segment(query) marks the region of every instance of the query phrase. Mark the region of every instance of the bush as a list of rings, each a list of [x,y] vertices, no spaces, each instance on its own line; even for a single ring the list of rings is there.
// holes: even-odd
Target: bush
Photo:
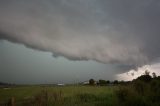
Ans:
[[[128,86],[123,87],[125,86],[121,87],[116,91],[116,95],[118,99],[118,101],[120,105],[121,106],[146,106],[145,102],[143,100],[142,96],[139,96],[136,91],[132,88]]]
[[[107,85],[107,81],[103,80],[99,80],[99,85],[102,86]]]
[[[152,79],[153,78],[149,75],[142,75],[136,79],[139,80],[146,82],[150,82]]]
[[[124,87],[120,87],[116,92],[117,98],[118,96],[119,101],[125,101],[127,98],[127,94],[128,96],[129,92],[128,88]]]
[[[160,100],[159,102],[160,94],[160,79],[159,81],[158,77],[151,79],[152,80],[142,80],[144,77],[144,79],[146,79],[146,74],[145,77],[144,76],[140,77],[132,82],[132,83],[126,86],[122,86],[122,84],[116,92],[116,95],[120,105],[125,106],[160,106]]]
[[[95,85],[95,83],[94,79],[90,79],[89,82],[90,85]]]
[[[114,84],[118,84],[118,80],[114,80],[113,83]]]
[[[138,80],[134,82],[133,85],[134,88],[137,93],[141,95],[144,95],[145,91],[146,93],[147,88],[147,84],[144,82],[140,80]]]

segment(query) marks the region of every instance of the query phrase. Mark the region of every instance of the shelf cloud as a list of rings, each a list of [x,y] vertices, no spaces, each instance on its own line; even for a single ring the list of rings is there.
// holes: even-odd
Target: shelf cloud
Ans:
[[[19,0],[13,1],[7,0],[3,1],[0,1],[0,39],[4,39],[13,42],[23,44],[27,47],[32,48],[37,50],[46,51],[52,52],[54,57],[62,56],[73,61],[78,60],[95,60],[95,61],[107,64],[114,64],[122,70],[126,70],[133,69],[137,67],[145,65],[155,61],[160,57],[160,48],[159,44],[160,38],[160,20],[160,0],[135,0],[131,1],[125,0],[118,1],[114,0]]]

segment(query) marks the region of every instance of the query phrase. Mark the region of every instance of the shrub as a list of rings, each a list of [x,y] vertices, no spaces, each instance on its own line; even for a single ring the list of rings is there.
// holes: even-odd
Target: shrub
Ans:
[[[123,87],[125,86],[121,87],[116,91],[116,95],[118,99],[119,105],[122,106],[146,106],[146,104],[143,100],[142,96],[138,95],[136,91],[132,88],[128,86],[126,87],[127,86]]]
[[[141,95],[145,95],[144,94],[147,89],[147,84],[144,82],[140,80],[136,80],[133,84],[133,86],[136,92]]]
[[[90,79],[89,82],[90,85],[95,85],[95,83],[94,79]]]
[[[136,79],[139,80],[146,82],[150,82],[152,78],[150,75],[142,75]]]
[[[114,80],[113,84],[118,84],[118,80]]]
[[[107,85],[109,83],[107,81],[103,80],[99,80],[99,85],[102,86]]]
[[[125,101],[127,98],[129,91],[127,87],[120,87],[116,92],[117,98],[118,96],[119,101]]]

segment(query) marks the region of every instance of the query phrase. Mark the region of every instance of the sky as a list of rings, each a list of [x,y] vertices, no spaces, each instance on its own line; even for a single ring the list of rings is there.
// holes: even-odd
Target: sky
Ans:
[[[15,83],[75,83],[93,78],[97,80],[99,79],[112,80],[117,79],[130,80],[143,73],[147,69],[151,69],[148,71],[159,73],[159,68],[154,68],[160,66],[160,45],[159,47],[160,33],[160,1],[158,0],[116,0],[17,0],[13,1],[7,0],[1,0],[0,3],[0,81]]]

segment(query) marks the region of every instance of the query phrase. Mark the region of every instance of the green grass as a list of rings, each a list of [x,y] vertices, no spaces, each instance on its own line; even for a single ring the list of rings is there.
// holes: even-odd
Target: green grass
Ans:
[[[154,78],[152,78],[147,75],[141,75],[143,76],[139,77],[131,82],[120,83],[118,84],[114,84],[114,86],[83,86],[60,86],[62,87],[54,86],[19,86],[8,89],[0,88],[0,106],[160,106],[160,78],[159,76]]]
[[[63,106],[115,106],[117,102],[116,103],[116,98],[114,90],[116,89],[116,87],[102,86],[103,87],[95,86],[72,86],[54,87],[50,87],[32,86],[28,86],[24,87],[17,87],[9,89],[4,89],[0,88],[0,104],[7,103],[11,97],[14,97],[15,99],[15,104],[19,106],[27,105],[40,106]]]
[[[0,106],[160,106],[160,100],[159,102],[160,94],[160,81],[157,79],[153,79],[153,80],[149,82],[145,82],[140,80],[133,81],[132,83],[126,85],[120,84],[113,86],[64,86],[60,87],[56,86],[44,86],[46,87],[40,86],[23,86],[15,87],[10,89],[6,89],[0,88]]]

